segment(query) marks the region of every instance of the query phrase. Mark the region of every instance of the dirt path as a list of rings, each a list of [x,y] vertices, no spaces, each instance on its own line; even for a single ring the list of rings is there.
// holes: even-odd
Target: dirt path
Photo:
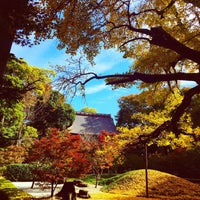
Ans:
[[[13,183],[17,188],[22,190],[37,198],[50,197],[51,192],[50,189],[41,189],[38,184],[38,183],[35,184],[33,189],[31,189],[32,182],[13,182]],[[89,194],[101,193],[100,192],[101,185],[100,187],[99,185],[96,189],[94,185],[88,185],[88,187],[82,187],[84,188],[79,187],[75,187],[76,189],[76,193],[78,193],[80,189],[87,190]],[[63,185],[64,184],[59,184],[57,187],[55,192],[54,193],[54,194],[58,193],[61,189]]]

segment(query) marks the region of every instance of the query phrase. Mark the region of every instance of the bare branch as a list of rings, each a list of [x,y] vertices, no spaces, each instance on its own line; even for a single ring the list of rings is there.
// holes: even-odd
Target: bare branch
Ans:
[[[150,42],[150,39],[145,37],[137,37],[132,39],[131,39],[121,44],[119,47],[120,48],[131,42],[133,42],[139,40],[148,40],[146,41]]]
[[[165,8],[161,10],[153,9],[146,9],[141,11],[137,13],[134,12],[130,13],[130,16],[136,16],[146,13],[150,12],[154,12],[158,15],[162,17],[163,17],[163,15],[165,11],[173,6],[176,0],[171,0],[171,1]]]

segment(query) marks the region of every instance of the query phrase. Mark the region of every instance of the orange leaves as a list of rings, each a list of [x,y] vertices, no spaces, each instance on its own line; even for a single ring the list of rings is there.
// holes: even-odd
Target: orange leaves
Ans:
[[[52,129],[50,134],[46,137],[41,138],[40,140],[36,140],[34,145],[30,153],[30,161],[39,163],[42,165],[47,165],[48,167],[42,169],[43,173],[43,178],[47,180],[51,179],[55,180],[60,177],[63,178],[69,176],[78,176],[84,173],[87,173],[90,169],[90,165],[88,161],[88,154],[85,150],[86,143],[82,141],[81,137],[78,135],[73,135],[67,132],[62,132],[57,129]]]
[[[27,153],[24,147],[13,145],[9,146],[7,148],[0,151],[0,164],[7,164],[22,163],[25,159],[27,155]]]
[[[98,141],[94,144],[93,142],[93,149],[92,158],[93,168],[102,168],[100,169],[108,168],[112,165],[116,157],[116,153],[118,148],[117,140],[116,133],[110,133],[106,131],[101,131],[103,132],[99,135],[98,136]]]

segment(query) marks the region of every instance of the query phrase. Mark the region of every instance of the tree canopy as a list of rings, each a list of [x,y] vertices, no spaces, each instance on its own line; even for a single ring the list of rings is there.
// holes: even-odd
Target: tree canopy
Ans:
[[[85,107],[81,109],[81,112],[90,113],[97,113],[97,110],[95,108]]]
[[[83,141],[80,135],[73,135],[69,133],[65,132],[61,132],[56,129],[51,129],[50,133],[47,137],[43,137],[39,140],[36,140],[30,152],[29,157],[29,161],[35,163],[37,167],[34,171],[35,174],[39,176],[41,180],[49,182],[52,184],[51,193],[53,197],[54,187],[58,182],[71,177],[79,177],[86,174],[90,169],[91,164],[88,159],[89,155],[87,151],[87,142]]]
[[[150,90],[144,91],[139,94],[132,94],[127,96],[123,96],[118,99],[119,108],[120,108],[118,113],[116,117],[117,122],[117,126],[126,126],[130,128],[134,128],[133,127],[141,124],[142,123],[140,119],[134,119],[133,120],[132,115],[138,113],[144,113],[148,114],[153,111],[156,110],[160,110],[164,109],[164,103],[168,94],[171,92],[166,89],[160,89],[157,91],[152,91]]]
[[[12,55],[7,64],[7,67],[4,76],[4,81],[1,86],[5,92],[0,93],[0,137],[1,139],[0,146],[6,146],[12,144],[16,144],[26,146],[30,146],[32,139],[38,136],[37,132],[34,128],[29,126],[26,122],[30,120],[30,113],[28,113],[29,108],[33,106],[36,102],[35,101],[38,97],[43,95],[45,90],[45,85],[50,84],[51,80],[49,76],[53,73],[52,71],[38,68],[33,66],[28,65],[28,63],[21,59],[19,59]],[[7,91],[8,88],[11,89]]]
[[[67,82],[76,85],[80,84],[84,85],[89,81],[93,79],[106,79],[107,83],[117,87],[121,86],[126,87],[136,84],[141,88],[155,89],[161,87],[168,87],[169,89],[175,85],[180,85],[181,81],[190,81],[195,83],[193,87],[184,92],[184,97],[178,106],[173,109],[171,117],[156,127],[152,132],[151,137],[157,137],[166,129],[171,130],[177,134],[184,133],[180,128],[178,123],[184,111],[189,105],[194,95],[200,93],[199,78],[199,66],[200,62],[199,41],[199,28],[200,24],[199,17],[199,5],[196,1],[172,0],[154,1],[144,0],[139,2],[130,0],[124,1],[120,0],[114,1],[87,1],[81,8],[82,1],[74,5],[73,12],[66,12],[61,22],[61,26],[58,32],[58,37],[61,42],[60,47],[66,47],[68,52],[75,52],[80,46],[91,60],[98,52],[101,47],[108,48],[117,48],[124,53],[124,57],[130,57],[134,59],[134,63],[126,74],[114,74],[101,76],[92,72],[87,72],[78,65],[76,77],[73,72],[64,74],[60,80],[67,89]],[[84,76],[86,78],[84,81],[79,78]]]
[[[41,97],[38,99],[33,109],[34,115],[31,123],[33,127],[37,128],[37,129],[40,133],[40,135],[45,135],[49,127],[50,128],[58,128],[61,130],[67,129],[70,125],[71,126],[75,118],[75,112],[71,105],[65,102],[65,99],[63,95],[57,91],[50,90],[49,98],[46,101]]]
[[[199,25],[200,27],[199,12],[200,6],[197,0],[143,0],[139,1],[125,0],[105,0],[99,1],[89,0],[70,0],[64,1],[44,0],[35,1],[29,0],[22,1],[11,1],[11,6],[5,6],[3,2],[1,8],[0,22],[1,30],[0,37],[4,38],[0,44],[2,52],[0,52],[1,58],[1,64],[0,68],[3,69],[9,52],[10,44],[14,41],[23,45],[29,44],[29,40],[32,33],[35,33],[36,43],[43,39],[57,37],[59,40],[58,48],[65,48],[67,53],[76,54],[77,50],[81,49],[87,56],[90,62],[98,54],[101,48],[116,48],[124,53],[124,57],[130,57],[134,59],[134,63],[126,74],[115,74],[104,76],[89,72],[82,68],[81,64],[77,63],[76,72],[72,68],[65,72],[62,67],[57,69],[62,71],[62,76],[59,77],[62,84],[62,89],[69,90],[71,84],[84,86],[88,81],[95,79],[103,79],[107,78],[107,84],[116,85],[113,87],[124,86],[130,86],[137,83],[141,89],[145,87],[151,88],[167,86],[171,87],[181,81],[193,81],[196,85],[184,93],[184,97],[179,106],[174,109],[172,117],[156,128],[152,133],[152,138],[160,134],[164,128],[170,129],[179,134],[182,132],[179,128],[177,123],[184,111],[188,106],[194,95],[200,92],[199,79],[199,66],[200,62],[199,41]],[[86,80],[83,81],[79,78],[85,76]]]

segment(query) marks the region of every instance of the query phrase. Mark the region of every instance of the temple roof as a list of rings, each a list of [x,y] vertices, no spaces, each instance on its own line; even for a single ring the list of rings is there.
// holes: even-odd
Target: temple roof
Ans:
[[[99,134],[104,130],[108,132],[116,132],[116,128],[112,118],[110,114],[103,114],[93,113],[77,112],[76,115],[75,119],[72,126],[69,129],[70,133],[75,134],[88,134],[95,135]]]

